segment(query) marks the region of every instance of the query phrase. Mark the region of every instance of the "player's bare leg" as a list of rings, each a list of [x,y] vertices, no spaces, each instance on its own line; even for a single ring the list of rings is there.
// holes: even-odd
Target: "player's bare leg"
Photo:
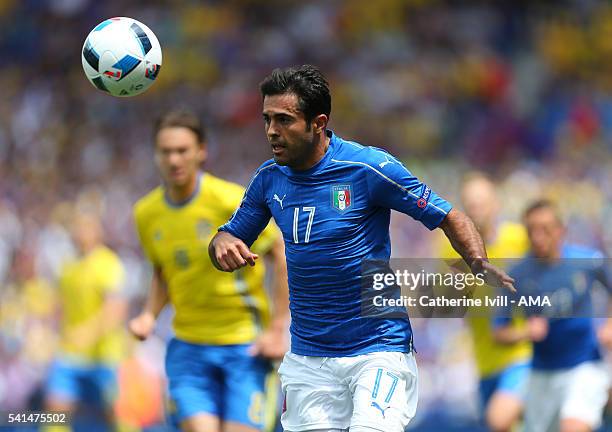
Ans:
[[[213,415],[200,413],[190,417],[184,420],[180,423],[180,427],[183,432],[221,432],[221,426],[220,421],[218,417]]]
[[[516,396],[506,393],[500,392],[496,392],[492,397],[486,409],[486,422],[489,429],[494,432],[509,432],[519,419],[523,408],[522,403]]]
[[[349,430],[347,429],[316,429],[314,430],[308,430],[304,432],[349,432]],[[352,428],[351,430],[353,430]],[[354,430],[356,430],[355,428]]]
[[[560,426],[560,432],[591,432],[591,428],[588,424],[581,420],[571,418],[561,419]]]
[[[45,404],[45,410],[53,412],[66,412],[70,413],[74,412],[75,408],[75,402],[63,400],[58,398],[49,397]]]
[[[66,413],[69,417],[75,411],[76,405],[73,401],[68,401],[57,398],[50,396],[45,402],[45,410],[48,412],[61,412]],[[40,429],[44,432],[67,432],[72,430],[71,426],[65,425],[56,425],[49,425]]]
[[[260,432],[260,429],[249,426],[241,423],[228,421],[229,422],[224,422],[223,425],[222,431],[225,432]]]

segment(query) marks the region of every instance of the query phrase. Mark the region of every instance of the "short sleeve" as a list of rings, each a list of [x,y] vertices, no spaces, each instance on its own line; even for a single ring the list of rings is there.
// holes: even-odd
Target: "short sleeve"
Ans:
[[[139,209],[138,204],[134,209],[134,222],[138,236],[141,247],[144,254],[151,263],[151,264],[155,266],[159,266],[159,261],[156,256],[153,249],[152,240],[151,236],[147,235],[146,228],[146,224],[142,213]]]
[[[98,277],[100,286],[103,292],[110,294],[118,294],[123,290],[125,282],[125,273],[124,268],[120,259],[116,254],[109,252],[100,262]]]

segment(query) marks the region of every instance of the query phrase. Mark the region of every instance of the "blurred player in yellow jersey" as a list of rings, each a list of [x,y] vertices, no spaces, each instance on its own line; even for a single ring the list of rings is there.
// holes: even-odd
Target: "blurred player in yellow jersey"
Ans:
[[[488,427],[494,431],[509,431],[518,421],[522,413],[529,363],[531,356],[531,346],[527,341],[505,346],[494,341],[491,318],[482,316],[468,317],[468,324],[473,338],[476,364],[480,379],[479,388],[484,417]],[[493,182],[483,173],[473,172],[466,176],[462,184],[461,198],[466,214],[473,220],[485,243],[488,257],[494,259],[520,258],[528,251],[528,240],[523,225],[499,220],[499,203]],[[447,258],[458,257],[445,239],[441,257]],[[519,320],[515,320],[515,325],[528,325]],[[476,296],[484,294],[477,292]]]
[[[79,256],[64,266],[60,274],[59,287],[60,304],[62,313],[60,343],[60,351],[50,370],[46,387],[46,410],[73,412],[78,408],[94,408],[106,416],[107,421],[114,422],[113,405],[117,391],[116,367],[124,355],[125,331],[123,327],[125,321],[127,305],[122,293],[124,278],[124,269],[118,255],[102,243],[103,234],[100,222],[96,215],[77,212],[72,220],[71,233]]]
[[[282,239],[274,226],[267,227],[253,247],[258,256],[269,255],[273,261],[274,272],[273,319],[264,285],[264,266],[242,268],[238,273],[226,273],[215,270],[208,256],[207,246],[219,226],[226,222],[240,204],[244,191],[241,187],[199,170],[207,155],[204,132],[197,116],[185,111],[169,112],[158,120],[155,130],[155,158],[164,183],[138,201],[134,210],[136,224],[142,248],[154,267],[152,283],[147,301],[141,314],[130,322],[130,330],[141,339],[148,337],[153,330],[157,316],[168,301],[174,306],[175,314],[173,325],[175,336],[168,345],[166,357],[166,371],[169,381],[169,417],[185,431],[218,432],[244,432],[259,431],[264,428],[264,397],[267,378],[271,370],[269,359],[282,357],[287,349],[285,335],[288,316],[287,277]]]

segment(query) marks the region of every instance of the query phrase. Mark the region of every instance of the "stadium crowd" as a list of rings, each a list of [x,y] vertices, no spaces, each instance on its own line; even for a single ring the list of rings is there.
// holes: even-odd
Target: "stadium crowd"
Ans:
[[[203,117],[209,129],[208,171],[241,184],[270,153],[264,138],[257,84],[274,67],[305,63],[317,64],[329,78],[334,97],[330,127],[344,136],[391,150],[441,195],[458,204],[459,180],[465,172],[476,168],[491,174],[497,183],[505,219],[517,221],[527,202],[544,195],[558,202],[568,222],[570,240],[612,253],[612,6],[602,2],[563,2],[563,6],[546,2],[468,3],[411,0],[294,2],[245,0],[196,2],[57,0],[0,0],[0,89],[0,314],[0,411],[40,407],[41,389],[57,340],[56,281],[62,263],[74,253],[67,226],[73,208],[95,210],[103,221],[106,243],[119,254],[127,271],[126,291],[133,316],[143,302],[150,270],[140,252],[131,217],[131,206],[144,192],[159,183],[152,157],[152,122],[158,113],[178,105],[194,109]],[[430,418],[448,418],[456,425],[473,425],[478,415],[476,380],[469,339],[459,320],[415,320],[414,325],[421,381],[419,412],[413,425],[425,431]],[[116,99],[97,91],[84,79],[79,58],[82,41],[93,26],[109,16],[131,16],[147,24],[158,36],[165,56],[158,81],[148,93],[132,99]],[[162,348],[169,326],[160,325],[159,338],[140,345],[133,341],[123,364],[125,380],[118,408],[128,423],[142,427],[162,423]],[[397,215],[392,221],[394,257],[436,257],[439,246],[425,230]]]

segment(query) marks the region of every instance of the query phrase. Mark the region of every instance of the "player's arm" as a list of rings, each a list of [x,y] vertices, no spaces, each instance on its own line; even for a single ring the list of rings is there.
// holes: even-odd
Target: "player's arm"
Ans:
[[[148,294],[143,308],[140,314],[129,322],[128,328],[134,336],[141,340],[145,340],[154,330],[156,320],[162,310],[168,302],[168,298],[167,287],[160,267],[155,266]]]
[[[289,321],[289,302],[286,264],[284,243],[282,237],[278,236],[273,245],[266,255],[269,257],[272,263],[273,275],[272,298],[273,310],[272,308],[273,316],[270,326],[266,329],[256,341],[251,351],[252,355],[261,355],[268,358],[279,359],[284,355],[288,348],[287,343],[287,329]]]
[[[106,264],[103,272],[97,273],[97,279],[103,293],[103,302],[96,312],[90,315],[87,320],[74,327],[69,330],[69,334],[66,335],[68,339],[85,347],[94,344],[108,333],[115,331],[123,326],[127,317],[128,303],[123,293],[124,277],[124,270],[122,265],[118,258],[115,260],[109,260]]]
[[[124,325],[127,316],[128,304],[125,298],[120,294],[111,293],[106,295],[101,307],[98,311],[90,316],[87,320],[69,329],[66,338],[70,341],[83,347],[88,347],[94,344],[107,334],[120,328]]]
[[[262,171],[265,167],[256,172],[245,192],[242,201],[228,222],[219,228],[219,232],[213,237],[208,248],[210,259],[216,268],[223,271],[231,272],[247,265],[254,265],[259,256],[251,251],[250,247],[269,222],[271,214],[263,197]]]
[[[247,265],[254,266],[256,260],[260,257],[253,253],[245,243],[239,238],[228,232],[223,231],[219,231],[210,242],[208,250],[210,258],[213,264],[217,269],[222,271],[231,272]]]
[[[485,247],[482,238],[470,218],[462,212],[453,208],[447,214],[438,227],[443,230],[456,252],[459,253],[474,274],[484,274],[486,282],[493,286],[503,287],[512,292],[516,291],[513,284],[514,280],[503,270],[495,266],[488,261]]]
[[[372,153],[368,173],[368,182],[370,197],[376,204],[396,210],[406,214],[421,222],[429,229],[441,228],[449,239],[453,247],[462,257],[474,273],[484,273],[486,282],[495,286],[502,286],[514,292],[513,281],[503,270],[499,269],[488,262],[484,243],[471,220],[461,212],[452,208],[451,204],[443,199],[417,178],[399,161],[386,153],[380,151]]]
[[[517,326],[512,324],[512,320],[509,318],[496,319],[493,327],[493,336],[495,341],[501,344],[509,345],[524,341],[537,342],[542,340],[548,335],[548,321],[546,318],[533,316],[527,319],[525,326]]]
[[[277,330],[285,331],[289,320],[289,308],[288,279],[284,243],[283,238],[279,236],[270,250],[268,254],[272,260],[273,264],[273,275],[274,273],[273,292],[274,318],[271,327]]]
[[[610,258],[604,258],[604,256],[600,254],[596,254],[594,261],[596,263],[595,273],[595,277],[606,289],[609,295],[608,306],[608,318],[597,328],[597,336],[600,344],[610,350],[612,350],[612,263]]]

